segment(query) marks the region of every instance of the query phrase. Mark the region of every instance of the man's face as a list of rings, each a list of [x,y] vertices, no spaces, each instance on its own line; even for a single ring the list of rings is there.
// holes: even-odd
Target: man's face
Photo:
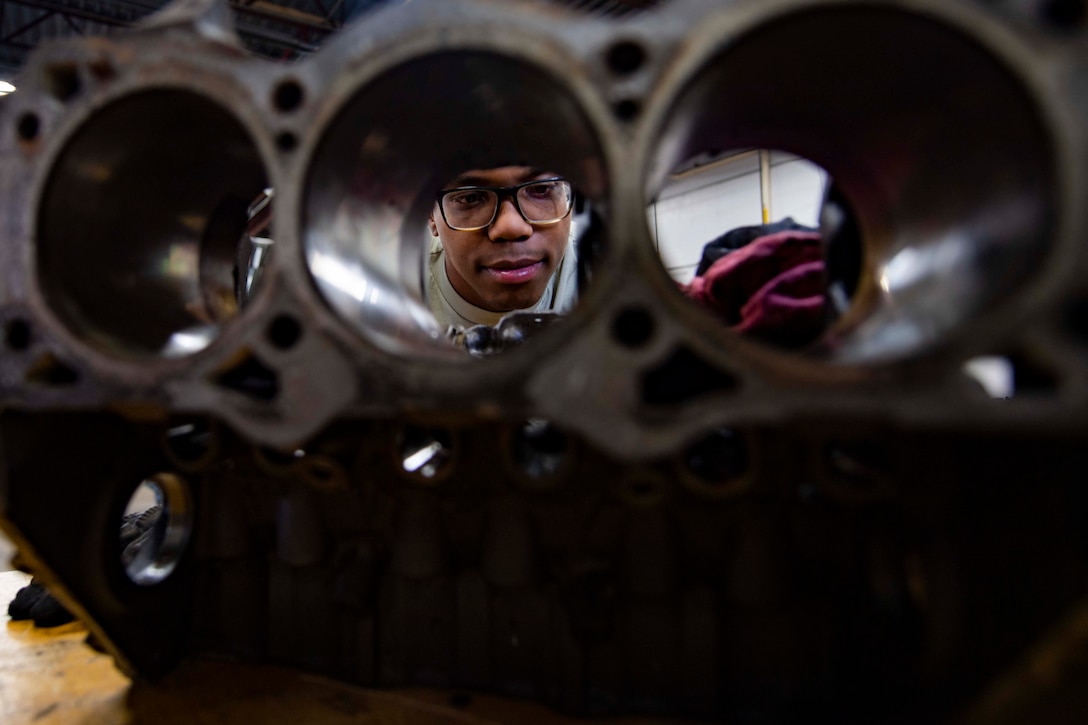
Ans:
[[[526,221],[516,209],[512,196],[501,197],[496,219],[486,228],[476,231],[458,231],[448,227],[436,202],[429,219],[431,232],[440,238],[445,250],[445,264],[448,277],[455,290],[469,303],[489,311],[502,312],[530,307],[540,299],[552,274],[562,259],[569,236],[570,215],[551,225],[533,225]],[[480,170],[470,170],[453,179],[444,188],[468,186],[506,187],[537,179],[547,179],[556,176],[530,167],[511,166]]]

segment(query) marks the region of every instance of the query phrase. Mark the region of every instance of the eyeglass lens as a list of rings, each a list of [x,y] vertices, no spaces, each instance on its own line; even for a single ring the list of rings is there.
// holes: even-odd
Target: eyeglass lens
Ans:
[[[567,181],[543,181],[520,187],[516,193],[516,203],[523,217],[531,223],[546,223],[558,221],[569,212],[572,198],[571,187]],[[470,188],[445,194],[442,199],[443,210],[447,223],[453,228],[481,228],[491,223],[496,213],[499,197],[498,193],[490,189]]]

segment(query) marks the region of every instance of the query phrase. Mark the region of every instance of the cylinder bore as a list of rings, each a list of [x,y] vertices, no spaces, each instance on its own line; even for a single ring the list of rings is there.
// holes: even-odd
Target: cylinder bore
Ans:
[[[358,91],[327,130],[315,154],[305,191],[304,242],[309,271],[327,303],[358,331],[384,349],[397,354],[447,355],[452,351],[442,328],[430,313],[427,302],[431,256],[437,247],[427,220],[437,212],[436,193],[467,171],[522,166],[571,180],[579,199],[571,213],[574,219],[587,207],[599,211],[607,195],[605,165],[594,130],[573,95],[550,75],[524,62],[486,52],[451,51],[413,60],[392,69]],[[601,227],[590,212],[572,222],[573,235]],[[588,237],[579,242],[579,258]]]
[[[733,149],[781,149],[813,161],[826,170],[853,213],[861,240],[860,276],[852,306],[813,351],[822,357],[844,363],[879,363],[923,354],[979,319],[990,308],[1024,288],[1052,250],[1059,211],[1053,143],[1026,84],[976,41],[937,20],[887,8],[836,8],[802,11],[755,29],[706,63],[679,95],[662,128],[647,198],[655,198],[668,173],[690,159]]]
[[[38,211],[38,280],[47,304],[73,334],[109,355],[138,360],[177,357],[197,352],[213,341],[224,321],[238,312],[235,281],[238,245],[246,229],[248,204],[267,186],[266,175],[255,144],[238,121],[213,101],[192,92],[154,89],[114,101],[86,121],[59,154],[45,186]]]

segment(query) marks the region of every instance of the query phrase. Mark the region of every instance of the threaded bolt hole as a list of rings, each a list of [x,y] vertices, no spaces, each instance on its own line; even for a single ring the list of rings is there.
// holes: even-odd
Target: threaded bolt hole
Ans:
[[[267,331],[267,337],[273,346],[283,351],[294,347],[302,336],[302,327],[296,319],[288,315],[278,315],[271,323]]]
[[[76,96],[83,89],[77,66],[71,63],[64,63],[50,66],[47,71],[46,80],[49,93],[62,102],[67,102]]]
[[[304,97],[304,92],[302,87],[296,80],[288,80],[279,84],[276,88],[273,94],[273,102],[276,109],[281,112],[290,112],[299,108],[302,104]]]
[[[18,136],[21,140],[28,142],[34,141],[38,136],[40,132],[40,121],[38,116],[33,113],[26,113],[18,118],[16,129]]]
[[[638,100],[629,98],[617,102],[613,107],[613,112],[619,120],[629,122],[634,120],[641,113],[641,105]]]
[[[283,132],[276,136],[275,142],[277,147],[281,152],[288,153],[294,151],[298,145],[298,138],[291,132]]]
[[[607,65],[612,72],[619,76],[629,75],[639,70],[643,65],[646,59],[646,52],[641,45],[633,41],[622,41],[616,43],[609,48],[606,57]]]
[[[7,321],[4,327],[4,338],[5,344],[10,350],[22,351],[29,348],[31,340],[31,330],[30,326],[26,321],[19,319]]]
[[[612,332],[614,338],[623,345],[630,348],[636,348],[641,347],[650,341],[655,331],[655,325],[653,317],[644,309],[639,307],[631,307],[620,312],[613,321]]]

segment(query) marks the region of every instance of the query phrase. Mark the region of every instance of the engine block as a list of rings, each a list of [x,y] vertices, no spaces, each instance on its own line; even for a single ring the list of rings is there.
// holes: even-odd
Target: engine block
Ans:
[[[0,111],[0,431],[0,518],[28,567],[52,584],[130,674],[155,679],[187,657],[208,654],[274,662],[369,686],[428,685],[496,692],[538,700],[570,713],[655,713],[779,721],[815,713],[930,722],[958,715],[1046,638],[1084,595],[1088,576],[1088,246],[1088,10],[1083,2],[1019,0],[671,0],[606,14],[551,1],[416,0],[367,15],[300,63],[278,64],[245,55],[223,4],[179,0],[128,35],[60,41],[37,49]],[[851,306],[810,349],[788,353],[733,334],[683,298],[659,261],[645,210],[672,170],[690,157],[744,148],[785,149],[821,164],[850,201],[860,234],[861,273]],[[423,232],[436,187],[462,170],[514,162],[551,168],[571,179],[585,201],[581,301],[572,315],[549,323],[517,319],[497,334],[503,351],[477,359],[452,346],[422,304]],[[134,490],[152,480],[164,511],[151,548],[124,564],[116,530]],[[247,206],[269,188],[273,245],[254,287],[238,295]],[[993,400],[962,374],[965,361],[999,355],[1016,370],[1016,396]]]

